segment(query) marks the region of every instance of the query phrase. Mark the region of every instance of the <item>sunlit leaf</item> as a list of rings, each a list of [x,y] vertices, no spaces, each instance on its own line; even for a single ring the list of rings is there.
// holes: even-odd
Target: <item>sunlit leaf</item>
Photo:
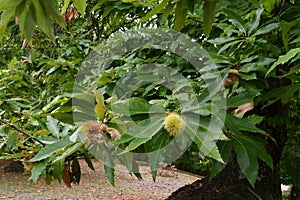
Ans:
[[[14,17],[15,11],[14,9],[10,10],[6,10],[2,12],[0,18],[1,16],[0,23],[0,41],[2,41],[3,36],[6,31],[7,25],[12,19]]]
[[[80,13],[80,14],[84,15],[85,14],[86,6],[86,2],[88,1],[84,0],[74,0],[75,7],[77,8]]]
[[[47,121],[46,123],[48,128],[50,132],[54,134],[57,137],[55,138],[60,138],[60,133],[58,125],[58,120],[57,120],[54,118],[50,116],[47,116]]]
[[[74,153],[80,149],[84,144],[82,143],[75,143],[75,144],[63,152],[61,155],[57,156],[53,162],[54,163],[60,160],[62,160],[66,158]]]
[[[53,154],[65,149],[68,145],[72,144],[74,142],[72,142],[68,139],[62,139],[64,140],[60,140],[52,144],[47,145],[42,149],[30,160],[28,161],[32,162],[36,162],[44,159],[49,157],[53,155]]]
[[[127,134],[135,137],[121,154],[123,154],[131,151],[150,140],[152,140],[151,139],[163,126],[163,124],[164,116],[161,117],[156,117],[153,119],[152,120],[150,119],[149,118],[141,122],[136,126],[134,126],[127,131]]]
[[[64,14],[69,6],[69,5],[71,1],[72,0],[64,0],[64,2],[63,6],[61,10],[61,14]]]
[[[248,30],[248,35],[250,35],[254,29],[256,29],[258,27],[260,20],[261,13],[262,13],[264,9],[263,7],[258,9],[257,10],[255,14],[251,23],[250,22],[250,26]]]
[[[292,49],[284,55],[281,55],[276,62],[272,65],[268,71],[267,70],[266,76],[268,76],[268,74],[272,71],[279,65],[283,64],[287,62],[297,55],[300,51],[300,48],[296,48]]]
[[[278,28],[279,26],[279,24],[277,23],[272,23],[259,29],[252,35],[255,36],[256,36],[268,33],[272,30]]]
[[[2,11],[7,10],[7,11],[12,9],[18,6],[21,2],[25,1],[27,0],[13,0],[15,1],[7,0],[1,0],[0,3],[0,11]]]
[[[165,8],[168,4],[168,2],[171,0],[163,0],[159,5],[155,6],[153,10],[152,10],[144,16],[141,20],[142,24],[143,23],[147,21],[152,17],[157,14]]]
[[[275,7],[275,6],[280,4],[281,0],[261,0],[261,1],[263,4],[265,8],[268,12],[272,12],[272,11]]]

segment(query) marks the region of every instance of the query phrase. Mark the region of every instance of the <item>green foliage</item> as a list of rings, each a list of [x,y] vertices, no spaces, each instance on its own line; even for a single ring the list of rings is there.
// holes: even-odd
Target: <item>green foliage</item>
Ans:
[[[278,0],[266,1],[222,1],[214,0],[196,1],[180,0],[146,1],[126,0],[82,1],[0,0],[0,38],[3,42],[0,52],[0,119],[7,120],[0,123],[0,146],[1,158],[12,158],[23,159],[31,172],[31,180],[35,183],[42,174],[49,183],[52,179],[63,180],[69,187],[73,181],[79,183],[81,175],[78,159],[82,156],[90,168],[94,170],[90,157],[90,152],[98,159],[104,162],[104,169],[109,182],[114,185],[114,163],[116,158],[127,167],[128,171],[140,179],[136,155],[140,153],[146,155],[155,181],[159,162],[172,162],[171,157],[187,149],[195,158],[188,161],[189,165],[197,165],[202,160],[208,159],[212,177],[219,173],[227,163],[232,151],[236,152],[237,158],[241,171],[254,187],[256,181],[260,160],[273,167],[272,159],[265,149],[266,139],[275,140],[262,124],[277,124],[276,118],[266,119],[263,112],[259,112],[255,109],[264,110],[278,102],[288,105],[299,97],[299,41],[299,2]],[[117,51],[125,41],[129,50],[99,61],[98,65],[110,63],[96,79],[92,73],[85,83],[90,85],[82,91],[72,91],[76,81],[75,76],[81,68],[93,63],[83,62],[92,50],[104,52],[108,49]],[[137,32],[139,27],[159,27],[178,30],[190,37],[181,36],[171,43],[161,44],[155,40],[156,32],[152,32],[147,44],[138,47],[140,41],[130,38],[130,34],[121,34],[119,30],[125,32],[133,27]],[[284,182],[298,185],[298,164],[286,165],[299,157],[296,150],[298,127],[292,127],[294,134],[290,134],[290,138],[282,159]],[[164,127],[166,118],[172,113],[177,113],[185,124],[183,133],[174,136]],[[204,68],[196,69],[187,61],[199,59],[198,54],[201,48],[189,46],[191,39],[205,48],[215,65],[208,62],[203,62]],[[107,125],[106,135],[96,142],[89,138],[91,130],[89,126],[98,129],[103,122]],[[63,14],[76,10],[80,13],[80,17],[63,18]],[[180,57],[178,51],[187,48],[191,48]],[[30,46],[25,45],[20,50],[24,36]],[[218,99],[226,100],[226,104],[219,105]],[[12,21],[18,16],[19,26]],[[95,47],[100,40],[104,46]],[[297,104],[289,109],[298,110]],[[216,92],[224,87],[222,94]],[[171,33],[168,39],[175,39]],[[216,80],[209,85],[208,80]],[[44,32],[50,40],[44,37]]]
[[[214,23],[215,16],[215,12],[216,4],[220,1],[218,0],[212,0],[214,1],[209,0],[205,0],[204,3],[203,7],[204,11],[204,33],[207,35],[209,35],[211,31],[212,27],[213,22]]]

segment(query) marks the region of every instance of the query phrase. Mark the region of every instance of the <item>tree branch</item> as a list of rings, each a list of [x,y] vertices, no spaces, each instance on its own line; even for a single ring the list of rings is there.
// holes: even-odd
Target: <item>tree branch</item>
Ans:
[[[5,120],[0,119],[0,123],[7,125],[12,128],[18,131],[18,132],[22,133],[32,139],[36,141],[42,145],[45,146],[47,145],[41,141],[28,133],[19,128],[14,125],[10,123],[5,121]]]

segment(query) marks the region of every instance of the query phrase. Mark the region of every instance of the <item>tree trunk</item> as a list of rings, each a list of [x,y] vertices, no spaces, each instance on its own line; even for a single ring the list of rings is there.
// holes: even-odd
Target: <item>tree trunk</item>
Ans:
[[[279,174],[279,170],[275,169],[273,171],[265,164],[261,162],[260,164],[259,175],[255,188],[252,187],[249,182],[245,179],[240,170],[238,164],[235,153],[233,151],[231,158],[226,166],[218,175],[208,182],[208,178],[207,176],[203,182],[203,180],[199,180],[195,182],[190,185],[185,186],[172,193],[168,200],[210,200],[214,199],[219,200],[256,200],[260,199],[265,200],[278,200],[282,199],[281,194],[281,190],[280,183],[278,180]]]
[[[299,189],[294,186],[293,186],[291,190],[290,196],[290,200],[300,200],[300,189]]]

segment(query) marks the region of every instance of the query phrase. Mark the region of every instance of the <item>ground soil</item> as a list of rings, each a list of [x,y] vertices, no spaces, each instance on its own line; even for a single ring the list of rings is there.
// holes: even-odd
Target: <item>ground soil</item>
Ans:
[[[150,169],[146,166],[142,166],[141,169],[143,180],[139,181],[133,176],[129,175],[124,166],[120,165],[116,165],[115,178],[115,187],[111,186],[107,181],[104,173],[102,164],[99,162],[94,162],[95,171],[93,171],[83,162],[81,162],[82,175],[80,185],[72,185],[72,188],[68,188],[62,183],[54,181],[48,186],[43,179],[39,180],[37,184],[32,184],[27,180],[31,175],[20,172],[5,172],[4,168],[8,163],[4,161],[0,161],[0,199],[20,199],[24,200],[29,199],[66,200],[77,199],[124,200],[158,200],[165,199],[173,192],[179,188],[200,179],[200,177],[195,175],[190,174],[171,168],[163,168],[159,169],[156,182],[154,183],[151,177]]]

